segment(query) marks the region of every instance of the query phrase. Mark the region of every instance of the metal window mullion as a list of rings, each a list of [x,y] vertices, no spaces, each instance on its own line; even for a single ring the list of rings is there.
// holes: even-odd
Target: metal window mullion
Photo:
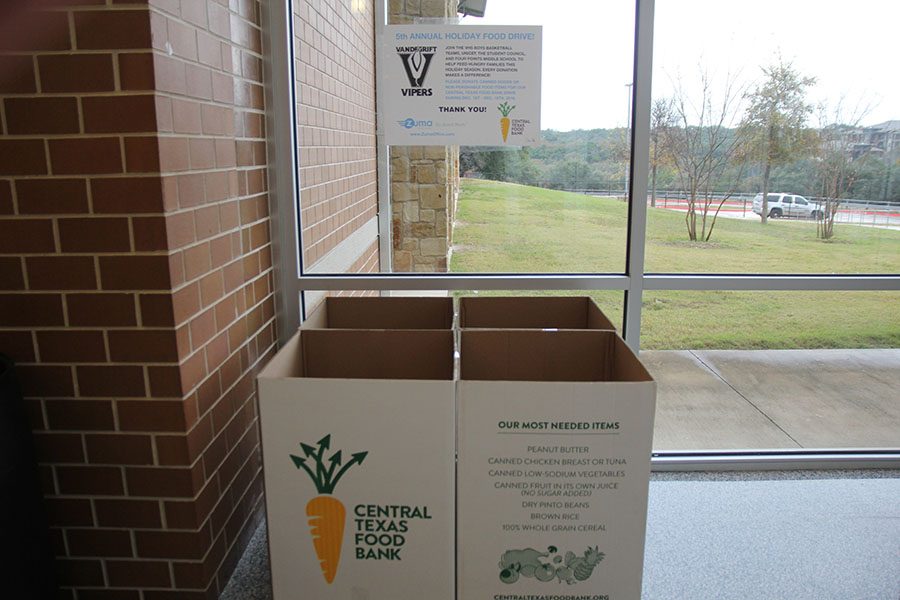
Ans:
[[[651,274],[643,276],[644,289],[657,290],[689,291],[693,290],[714,291],[900,291],[900,275],[854,275],[850,276],[834,275],[762,275],[676,274]]]
[[[299,278],[302,274],[302,260],[300,250],[300,228],[298,204],[299,176],[297,172],[296,104],[293,42],[293,1],[269,2],[263,16],[266,20],[263,30],[267,34],[266,73],[267,139],[269,191],[274,271],[276,282],[276,318],[278,339],[282,345],[287,341],[299,325],[301,317],[301,294]]]
[[[874,449],[845,449],[795,450],[791,449],[738,451],[719,451],[707,452],[703,451],[683,452],[675,451],[654,453],[651,460],[651,469],[655,472],[713,471],[776,470],[828,470],[852,468],[857,469],[900,469],[900,453],[895,449]]]
[[[387,20],[387,0],[375,0],[375,57],[376,79],[376,108],[375,112],[376,132],[377,195],[378,213],[379,259],[380,273],[392,273],[392,217],[391,194],[390,154],[390,148],[385,142],[383,123],[380,114],[380,110],[384,105],[384,91],[382,87],[377,85],[377,74],[381,69],[382,53],[379,46]]]
[[[372,291],[415,290],[628,290],[629,278],[623,275],[494,275],[487,274],[473,275],[432,275],[402,274],[364,275],[316,275],[306,274],[299,281],[300,288],[304,290],[368,290]]]
[[[408,290],[621,290],[628,292],[635,279],[622,274],[591,275],[583,274],[452,274],[443,275],[423,274],[342,275],[315,274],[306,273],[298,283],[301,290],[370,290],[375,291]],[[648,290],[699,291],[723,290],[728,291],[900,291],[900,275],[829,276],[825,275],[755,275],[651,274],[643,276],[643,288]]]
[[[652,70],[653,32],[655,0],[636,0],[634,63],[631,116],[631,143],[626,271],[630,283],[625,294],[623,334],[627,343],[635,352],[639,352],[640,340],[641,318],[647,214],[647,186],[649,171],[649,130]]]

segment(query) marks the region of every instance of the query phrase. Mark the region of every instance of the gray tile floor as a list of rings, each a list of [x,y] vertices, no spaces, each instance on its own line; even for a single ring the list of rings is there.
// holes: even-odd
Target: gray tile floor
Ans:
[[[896,600],[900,597],[900,471],[864,471],[814,472],[806,471],[711,473],[654,473],[650,487],[643,599],[650,600]],[[223,600],[270,600],[271,594],[264,526],[259,528],[222,596]],[[298,593],[296,599],[317,600]]]

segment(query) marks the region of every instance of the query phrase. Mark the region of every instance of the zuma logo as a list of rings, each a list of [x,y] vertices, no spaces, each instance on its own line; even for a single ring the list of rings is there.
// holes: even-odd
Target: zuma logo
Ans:
[[[429,120],[417,120],[410,118],[408,118],[403,120],[396,122],[401,126],[407,129],[411,129],[417,127],[432,127],[433,123]]]
[[[397,52],[402,62],[411,87],[414,88],[422,88],[429,68],[436,51],[436,47],[420,47],[412,46],[410,47],[398,47]]]

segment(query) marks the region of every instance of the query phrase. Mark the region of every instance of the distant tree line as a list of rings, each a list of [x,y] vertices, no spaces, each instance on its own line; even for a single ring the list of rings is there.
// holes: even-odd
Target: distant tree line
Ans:
[[[463,176],[517,183],[554,189],[606,189],[612,184],[621,187],[627,176],[627,158],[619,158],[608,146],[619,144],[618,138],[624,139],[626,132],[624,128],[567,131],[543,130],[543,144],[528,148],[490,148],[463,146],[460,150],[460,171]],[[848,197],[863,200],[900,202],[900,165],[886,163],[881,157],[865,155],[855,161],[859,175],[852,184]],[[818,197],[821,183],[817,180],[817,161],[812,157],[805,157],[771,168],[770,190],[791,192],[809,197]],[[736,186],[732,181],[738,170],[729,170],[714,179],[713,186],[716,191],[726,191],[732,187],[736,193],[755,193],[761,190],[762,167],[748,164]],[[658,167],[656,190],[680,190],[677,174],[672,165],[664,160]],[[726,136],[734,136],[737,128],[725,128],[722,133]],[[891,178],[890,187],[886,186],[888,174]]]
[[[762,78],[752,87],[740,89],[733,78],[716,83],[703,71],[690,96],[677,81],[672,97],[656,99],[651,107],[650,190],[652,206],[660,189],[686,192],[688,207],[685,222],[690,240],[709,241],[720,209],[731,194],[766,192],[789,192],[823,200],[816,234],[824,240],[833,236],[834,217],[843,199],[900,202],[900,155],[882,152],[856,152],[851,141],[866,111],[847,114],[840,105],[827,109],[814,106],[806,100],[807,90],[816,82],[780,59],[762,70]],[[543,130],[541,145],[528,148],[460,148],[461,175],[556,189],[583,190],[625,189],[629,156],[626,128],[565,131]],[[765,224],[768,213],[764,204],[760,221]]]
[[[518,148],[488,148],[463,146],[460,150],[460,171],[463,176],[518,183],[554,189],[607,189],[611,182],[621,186],[625,179],[627,171],[627,156],[621,155],[626,132],[623,128],[615,129],[599,129],[562,132],[547,130],[542,131],[542,142],[539,146]]]

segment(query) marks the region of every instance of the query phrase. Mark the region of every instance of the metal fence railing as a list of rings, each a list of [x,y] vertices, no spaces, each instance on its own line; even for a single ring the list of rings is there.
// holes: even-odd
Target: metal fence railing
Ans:
[[[866,226],[900,228],[900,201],[882,201],[851,199],[842,199],[835,220],[839,222]],[[752,201],[757,193],[737,193],[713,192],[710,198],[717,203],[724,199],[720,212],[720,216],[736,218],[749,218],[755,216],[752,210]],[[656,190],[656,208],[675,210],[687,210],[690,194],[682,190]],[[613,186],[603,188],[579,189],[566,189],[565,191],[593,196],[617,198],[623,200],[626,196],[625,189]],[[825,205],[825,199],[816,197],[805,197],[811,202],[821,205]],[[648,193],[648,204],[652,201]]]

